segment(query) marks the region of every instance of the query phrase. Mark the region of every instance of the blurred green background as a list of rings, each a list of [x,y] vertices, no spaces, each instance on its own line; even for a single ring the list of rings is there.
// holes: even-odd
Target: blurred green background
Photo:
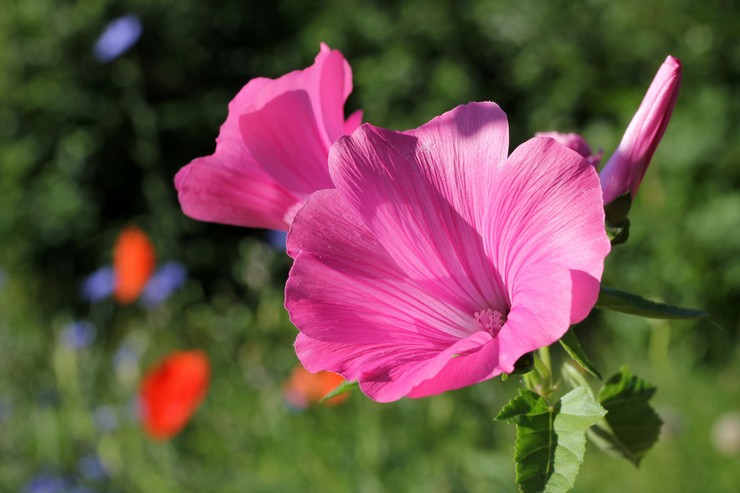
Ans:
[[[82,491],[147,492],[468,492],[513,491],[513,429],[491,419],[518,387],[516,379],[492,381],[436,397],[378,405],[356,392],[345,405],[296,412],[285,405],[281,388],[296,360],[291,344],[296,333],[282,307],[282,290],[290,259],[264,245],[264,232],[196,222],[181,215],[171,180],[177,170],[197,156],[210,154],[229,99],[253,76],[275,76],[310,65],[322,40],[342,51],[352,66],[355,86],[346,110],[364,109],[364,121],[396,129],[414,128],[456,105],[473,100],[495,100],[509,116],[512,147],[541,130],[577,131],[609,157],[667,53],[681,58],[685,73],[674,115],[633,208],[631,239],[608,258],[604,283],[658,300],[711,311],[717,322],[667,322],[595,313],[579,332],[601,371],[610,375],[623,363],[660,388],[654,402],[666,422],[663,438],[638,469],[590,447],[574,492],[740,491],[738,443],[726,443],[739,428],[740,392],[738,341],[740,314],[740,44],[737,40],[740,11],[734,0],[517,1],[490,0],[312,1],[81,0],[74,2],[0,0],[0,295],[0,491],[38,491],[39,478],[65,477]],[[81,301],[77,287],[86,275],[110,261],[112,245],[122,226],[134,223],[150,233],[160,258],[180,260],[190,269],[186,286],[154,309]],[[209,396],[188,427],[170,442],[154,443],[142,434],[135,419],[134,402],[140,373],[170,350],[201,347],[212,358],[213,379]],[[93,45],[109,21],[128,12],[140,17],[143,30],[138,44],[106,64],[93,57]],[[97,335],[92,345],[79,350],[62,343],[62,327],[79,318],[93,322]]]

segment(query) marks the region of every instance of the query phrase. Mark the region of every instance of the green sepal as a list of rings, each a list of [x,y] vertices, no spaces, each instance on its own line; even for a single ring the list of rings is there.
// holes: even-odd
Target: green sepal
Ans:
[[[561,493],[569,491],[573,486],[584,455],[586,430],[601,419],[607,413],[595,400],[589,389],[580,387],[565,395],[554,405],[549,405],[547,401],[536,393],[526,389],[521,389],[518,396],[502,409],[496,420],[508,422],[516,425],[516,445],[515,449],[516,481],[522,493],[536,493],[540,492]]]
[[[628,216],[631,206],[632,201],[630,192],[626,192],[604,206],[605,216],[605,228],[612,245],[618,245],[626,242],[629,236],[629,231],[630,223]]]
[[[600,403],[608,412],[605,418],[588,432],[590,440],[600,448],[613,455],[626,458],[637,466],[645,455],[658,439],[662,420],[648,403],[657,389],[644,380],[631,374],[624,366],[619,372],[607,380],[597,397]]]
[[[525,374],[530,372],[534,369],[535,363],[534,354],[531,352],[529,352],[520,357],[514,364],[514,370],[510,373],[515,374]]]
[[[320,402],[322,403],[332,398],[345,393],[353,390],[359,387],[359,383],[356,381],[344,381],[331,391],[321,398]]]
[[[571,327],[559,341],[568,354],[582,367],[590,374],[602,381],[602,377],[600,373],[593,364],[583,348],[572,327]]]
[[[617,225],[614,225],[608,222],[605,225],[606,232],[609,239],[612,245],[613,246],[625,243],[629,239],[630,219],[626,219]]]
[[[710,316],[708,312],[692,309],[682,308],[645,299],[637,295],[601,285],[600,292],[595,307],[601,309],[642,316],[647,318],[670,319],[689,319],[706,318]]]
[[[627,219],[632,203],[631,194],[629,191],[617,197],[609,203],[604,206],[605,217],[606,221],[614,225],[618,225]]]

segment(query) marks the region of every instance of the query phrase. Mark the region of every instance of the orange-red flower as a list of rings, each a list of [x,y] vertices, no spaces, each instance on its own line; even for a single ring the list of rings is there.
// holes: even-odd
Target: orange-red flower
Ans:
[[[139,227],[130,226],[121,232],[114,248],[113,260],[114,268],[114,296],[119,303],[126,304],[136,300],[148,282],[155,268],[155,252],[151,242],[146,234]]]
[[[323,371],[313,374],[307,371],[304,367],[299,364],[293,370],[289,378],[284,387],[284,395],[286,400],[289,404],[298,408],[306,408],[314,404],[320,403],[321,399],[330,392],[345,381],[343,377],[335,373]],[[349,394],[344,393],[323,402],[322,404],[331,405],[337,405],[342,403],[348,398]]]
[[[201,350],[173,352],[148,372],[141,384],[139,395],[141,407],[141,420],[145,431],[151,438],[164,440],[173,436],[181,430],[200,404],[207,392],[210,375],[210,366],[208,358]]]

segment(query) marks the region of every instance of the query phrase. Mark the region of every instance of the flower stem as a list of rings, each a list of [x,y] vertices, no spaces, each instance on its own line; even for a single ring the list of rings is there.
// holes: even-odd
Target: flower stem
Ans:
[[[544,347],[539,349],[538,354],[534,356],[534,369],[524,376],[524,383],[527,388],[535,392],[546,399],[553,393],[553,383],[551,367],[551,361],[549,347]]]

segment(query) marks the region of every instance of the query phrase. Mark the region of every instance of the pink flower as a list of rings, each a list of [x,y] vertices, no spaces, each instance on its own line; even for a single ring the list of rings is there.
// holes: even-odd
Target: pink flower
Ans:
[[[353,132],[361,122],[361,112],[356,112],[345,121],[343,106],[352,89],[351,69],[341,53],[322,43],[314,64],[306,69],[289,73],[277,79],[257,78],[250,81],[230,103],[227,119],[221,127],[214,154],[195,159],[176,174],[175,183],[183,212],[194,219],[241,226],[287,230],[297,210],[309,194],[316,190],[333,187],[327,165],[329,148],[338,137]]]
[[[600,176],[604,197],[604,203],[608,204],[622,194],[629,192],[634,199],[652,157],[667,127],[677,98],[681,77],[681,63],[676,57],[668,56],[656,75],[636,114],[633,118],[615,152],[601,171]]]
[[[415,130],[399,132],[364,125],[349,137],[340,138],[330,151],[329,170],[337,189],[314,192],[296,217],[288,237],[288,253],[295,259],[286,288],[286,307],[299,331],[295,349],[303,365],[311,372],[327,370],[359,382],[362,390],[376,401],[392,401],[404,396],[422,397],[470,385],[512,370],[520,356],[559,339],[571,325],[585,318],[597,299],[604,258],[611,249],[603,228],[604,216],[598,177],[593,167],[582,157],[549,138],[533,138],[508,155],[508,122],[498,105],[488,102],[460,106]]]

